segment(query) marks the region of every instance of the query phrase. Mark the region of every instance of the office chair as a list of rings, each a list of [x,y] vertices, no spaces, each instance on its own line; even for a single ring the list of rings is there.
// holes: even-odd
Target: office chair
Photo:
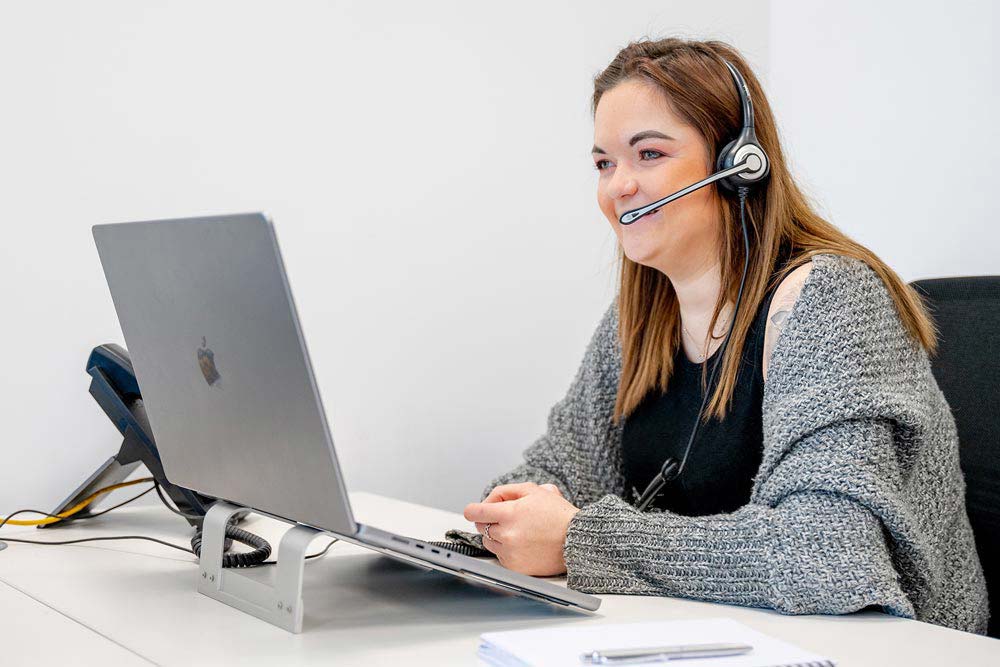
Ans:
[[[919,280],[911,284],[925,299],[940,332],[938,353],[931,359],[933,373],[953,412],[958,432],[961,465],[967,485],[966,498],[967,509],[986,580],[991,612],[988,635],[1000,638],[1000,498],[1000,276],[978,276]]]

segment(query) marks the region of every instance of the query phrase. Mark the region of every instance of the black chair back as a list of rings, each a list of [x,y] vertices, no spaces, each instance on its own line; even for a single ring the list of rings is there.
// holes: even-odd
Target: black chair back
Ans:
[[[952,410],[958,431],[961,465],[967,485],[966,502],[979,556],[984,570],[990,602],[991,616],[988,633],[992,637],[1000,636],[1000,515],[1000,275],[919,280],[911,284],[926,300],[940,333],[938,353],[931,359],[934,376]]]

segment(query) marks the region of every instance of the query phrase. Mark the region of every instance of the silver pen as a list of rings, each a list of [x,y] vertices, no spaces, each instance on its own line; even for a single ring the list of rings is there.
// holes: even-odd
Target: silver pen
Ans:
[[[680,659],[689,659],[740,655],[750,652],[753,647],[745,644],[716,643],[708,644],[681,645],[607,650],[596,650],[580,655],[580,662],[593,665],[620,665],[649,663]]]

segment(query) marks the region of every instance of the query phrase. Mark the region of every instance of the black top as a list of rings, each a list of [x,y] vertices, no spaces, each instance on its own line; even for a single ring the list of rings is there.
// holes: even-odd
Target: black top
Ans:
[[[700,425],[687,461],[679,477],[667,483],[652,505],[681,515],[696,516],[731,512],[748,503],[753,480],[761,463],[763,439],[761,422],[763,389],[762,358],[767,313],[774,294],[773,290],[766,294],[748,333],[730,407],[723,422],[713,418]],[[702,368],[706,363],[709,376],[719,351],[715,351],[704,364],[690,362],[680,345],[674,359],[674,369],[666,392],[661,394],[655,388],[648,393],[623,425],[622,441],[626,499],[634,504],[669,456],[681,461],[702,400],[701,381]]]

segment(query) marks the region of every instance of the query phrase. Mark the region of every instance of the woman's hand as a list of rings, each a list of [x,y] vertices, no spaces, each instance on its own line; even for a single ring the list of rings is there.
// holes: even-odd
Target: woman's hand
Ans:
[[[506,500],[512,500],[521,497],[528,489],[535,488],[550,490],[562,496],[562,493],[556,485],[550,483],[539,485],[531,482],[506,485],[501,485],[494,488],[482,502],[500,502]],[[484,534],[485,527],[488,523],[476,522],[476,528],[479,533]]]
[[[498,486],[480,503],[471,503],[465,508],[464,515],[467,520],[475,522],[479,532],[484,534],[483,547],[496,555],[503,566],[515,571],[534,576],[551,576],[566,573],[566,567],[563,557],[563,549],[570,520],[580,510],[565,500],[555,485],[547,484],[522,483]],[[489,523],[489,538],[484,532]]]

